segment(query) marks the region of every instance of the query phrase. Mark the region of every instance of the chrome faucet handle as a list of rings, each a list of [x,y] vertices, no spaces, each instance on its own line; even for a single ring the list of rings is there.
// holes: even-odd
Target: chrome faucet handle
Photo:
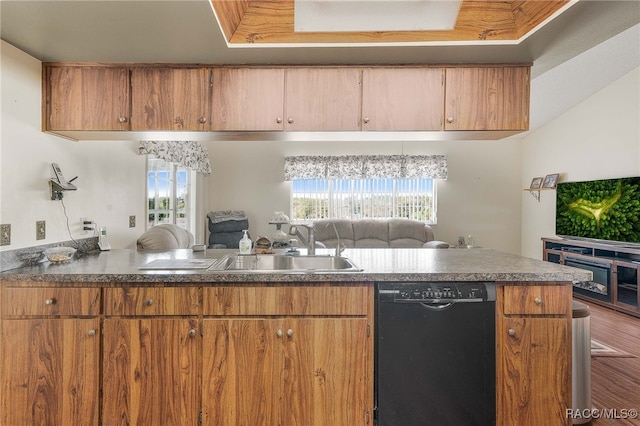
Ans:
[[[315,227],[312,225],[302,225],[307,229],[308,233],[308,254],[311,255],[315,255],[316,242]]]
[[[341,244],[340,239],[339,232],[338,234],[337,228],[334,222],[330,222],[326,224],[326,227],[329,227],[329,225],[332,225],[337,239],[336,250],[335,248],[335,252],[334,256],[339,257],[344,249],[345,249],[344,244]]]
[[[298,225],[290,225],[289,233],[292,235],[296,235],[297,237],[307,249],[309,255],[315,255],[315,229],[313,225],[300,224]],[[299,230],[298,227],[304,227],[307,231],[307,237],[305,238]]]

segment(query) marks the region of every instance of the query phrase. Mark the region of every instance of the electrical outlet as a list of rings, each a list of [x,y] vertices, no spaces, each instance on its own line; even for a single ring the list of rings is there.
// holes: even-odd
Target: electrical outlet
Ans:
[[[129,227],[132,228],[136,227],[136,216],[134,215],[130,215],[129,218]]]
[[[1,224],[0,227],[0,246],[9,245],[11,244],[11,225],[9,224]]]
[[[85,232],[94,231],[95,231],[96,227],[95,223],[93,221],[89,220],[86,218],[81,218],[82,226],[84,228],[82,228]]]
[[[41,240],[46,238],[46,221],[42,220],[44,221],[36,221],[36,240]]]

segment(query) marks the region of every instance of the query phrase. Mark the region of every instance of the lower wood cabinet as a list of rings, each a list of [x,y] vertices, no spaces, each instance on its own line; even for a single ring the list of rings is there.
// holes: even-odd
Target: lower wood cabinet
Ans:
[[[99,366],[100,352],[99,319],[62,319],[40,318],[38,319],[12,319],[3,321],[2,338],[0,353],[2,362],[2,398],[0,410],[0,425],[99,425],[99,395],[100,371]]]
[[[535,285],[498,287],[497,296],[496,350],[497,356],[497,425],[570,425],[571,421],[566,414],[567,408],[571,408],[571,284],[565,285]]]
[[[0,424],[5,425],[217,425],[364,425],[373,425],[373,354],[373,285],[365,283],[296,283],[237,283],[226,285],[165,287],[163,282],[156,286],[74,287],[35,286],[26,282],[10,287],[1,283],[0,300],[2,319],[0,326]],[[497,285],[496,322],[497,425],[569,425],[565,410],[571,407],[571,283],[505,283]]]
[[[0,310],[2,319],[0,326],[0,425],[99,425],[100,345],[100,288],[67,288],[41,287],[32,284],[24,288],[0,287]]]
[[[367,334],[368,322],[367,318],[324,318],[302,319],[297,318],[263,319],[213,319],[204,321],[203,425],[360,425],[371,424],[371,395],[367,388],[370,362],[368,355]]]
[[[298,287],[282,285],[209,287],[203,289],[203,303],[205,315],[203,322],[203,425],[373,425],[373,285],[358,283],[346,286],[320,284],[308,286],[301,283]]]
[[[197,425],[199,421],[202,341],[198,328],[198,319],[150,318],[137,319],[121,318],[114,319],[108,318],[104,320],[103,346],[103,360],[102,425]]]

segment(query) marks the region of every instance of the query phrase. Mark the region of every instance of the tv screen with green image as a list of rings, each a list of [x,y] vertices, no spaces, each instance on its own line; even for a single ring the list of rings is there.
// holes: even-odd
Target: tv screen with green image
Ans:
[[[556,235],[571,238],[584,238],[617,242],[640,244],[640,177],[625,177],[627,178],[606,179],[576,182],[561,182],[556,185]]]

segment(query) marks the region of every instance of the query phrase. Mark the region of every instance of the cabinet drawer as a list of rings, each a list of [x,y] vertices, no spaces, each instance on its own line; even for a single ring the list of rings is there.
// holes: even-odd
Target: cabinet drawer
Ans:
[[[569,314],[571,309],[571,286],[508,286],[504,287],[504,314],[560,315]]]
[[[4,288],[2,296],[2,316],[7,317],[36,316],[87,316],[98,315],[100,311],[100,288]]]
[[[315,286],[311,287],[208,287],[203,290],[204,315],[326,315],[359,316],[367,315],[369,302],[373,300],[372,287],[365,286],[359,287],[338,287]]]
[[[105,315],[132,316],[177,315],[197,315],[199,311],[199,305],[198,288],[194,287],[126,287],[122,288],[105,288]]]

